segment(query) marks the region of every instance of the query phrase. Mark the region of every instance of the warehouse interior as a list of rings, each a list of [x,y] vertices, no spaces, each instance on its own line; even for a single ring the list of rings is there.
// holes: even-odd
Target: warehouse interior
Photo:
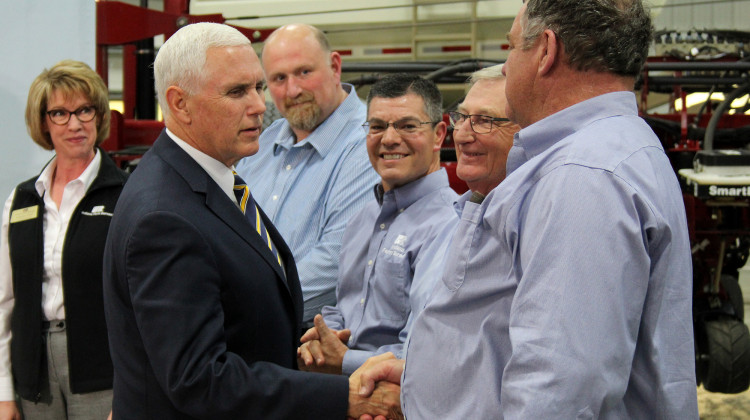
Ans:
[[[94,0],[16,2],[1,0],[0,24],[6,28],[0,50],[8,65],[0,71],[0,124],[4,129],[2,145],[7,149],[0,157],[0,193],[8,195],[19,180],[33,176],[52,155],[29,142],[23,122],[23,106],[31,79],[43,69],[63,58],[75,58],[90,64],[107,80],[112,108],[121,115],[120,131],[135,127],[129,144],[111,142],[113,151],[147,146],[140,141],[164,127],[152,91],[136,93],[153,82],[141,74],[144,68],[139,62],[152,60],[169,31],[196,21],[221,22],[243,29],[260,55],[265,37],[281,25],[298,22],[314,25],[326,33],[333,49],[343,55],[343,80],[354,84],[362,98],[378,75],[396,71],[409,71],[434,76],[443,95],[445,111],[453,109],[466,93],[465,76],[477,68],[505,62],[509,50],[506,35],[521,4],[521,0],[319,0],[124,0],[116,1]],[[750,82],[750,0],[651,0],[650,4],[656,33],[644,75],[637,86],[640,110],[663,140],[676,171],[692,168],[695,151],[701,148],[713,113],[726,113],[713,128],[716,132],[715,147],[750,151],[750,91],[739,89]],[[733,315],[750,311],[750,227],[747,223],[750,196],[732,197],[705,207],[695,185],[693,202],[694,230],[707,233],[703,242],[695,240],[693,255],[704,255],[708,266],[730,267],[732,279],[727,280],[725,269],[705,268],[705,282],[696,295],[719,293]],[[750,391],[707,390],[699,386],[700,419],[750,418]],[[750,357],[737,367],[750,381]],[[274,106],[267,94],[269,109]],[[732,219],[726,225],[716,222]],[[686,191],[693,187],[686,181]]]

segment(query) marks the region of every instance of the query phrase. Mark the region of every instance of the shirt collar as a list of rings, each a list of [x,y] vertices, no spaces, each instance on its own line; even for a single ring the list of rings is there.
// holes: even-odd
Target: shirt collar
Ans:
[[[309,144],[315,150],[324,158],[333,148],[341,132],[345,130],[350,130],[351,115],[357,111],[360,100],[353,85],[345,83],[341,83],[342,87],[348,94],[344,101],[336,108],[332,114],[310,133],[308,137],[298,143],[294,144],[294,134],[288,122],[284,121],[285,128],[279,130],[279,134],[274,142],[274,155],[280,154],[280,148],[289,149],[293,147],[304,147]]]
[[[392,196],[398,210],[405,209],[423,197],[448,185],[448,178],[447,173],[444,168],[440,168],[439,170],[424,176],[400,187],[384,192],[382,184],[376,184],[374,191],[377,202],[382,206],[384,199],[389,196]]]
[[[233,191],[234,183],[234,179],[233,168],[229,168],[223,163],[204,153],[190,145],[186,142],[178,137],[168,129],[166,129],[167,135],[182,149],[195,160],[227,195],[236,203],[236,198]]]
[[[94,181],[99,172],[102,157],[98,148],[95,148],[95,156],[78,178],[69,182],[74,183],[80,183],[83,187],[83,191],[87,191]],[[35,187],[40,197],[43,197],[45,191],[49,191],[51,187],[52,177],[57,165],[57,156],[55,156],[45,168],[35,182]]]
[[[515,133],[513,149],[509,154],[508,174],[524,162],[517,162],[509,156],[522,151],[525,162],[529,160],[548,149],[561,140],[578,131],[583,127],[602,119],[620,115],[637,115],[637,106],[634,93],[627,91],[618,91],[604,94],[573,105],[549,116]]]
[[[473,193],[471,190],[467,190],[467,191],[456,199],[453,204],[454,209],[459,217],[461,216],[463,209],[467,203],[470,199]]]

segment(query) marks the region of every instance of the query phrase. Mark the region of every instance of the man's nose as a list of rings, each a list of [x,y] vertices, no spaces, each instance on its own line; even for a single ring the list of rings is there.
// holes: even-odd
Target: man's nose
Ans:
[[[251,103],[248,107],[248,114],[252,115],[263,114],[266,109],[265,99],[265,95],[263,91],[259,91],[255,90],[254,93],[249,94]]]
[[[302,93],[303,89],[300,87],[299,82],[294,76],[290,76],[287,80],[287,96],[291,98],[296,98]]]
[[[474,141],[473,133],[474,133],[470,125],[469,117],[462,120],[459,124],[455,125],[453,132],[453,139],[456,144],[468,143]]]
[[[393,124],[389,124],[389,125],[383,133],[381,140],[381,144],[388,146],[396,145],[400,144],[401,140],[401,136],[399,132],[394,128]]]

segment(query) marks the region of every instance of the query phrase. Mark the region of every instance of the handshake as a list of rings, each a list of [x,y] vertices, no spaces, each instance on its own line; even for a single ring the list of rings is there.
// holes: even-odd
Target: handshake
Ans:
[[[390,352],[370,358],[349,376],[349,406],[347,414],[349,419],[370,420],[403,419],[400,404],[400,382],[405,362],[397,358]],[[301,338],[302,345],[298,348],[298,364],[301,370],[333,374],[342,374],[343,357],[348,349],[346,344],[350,335],[349,329],[337,331],[328,328],[321,315],[317,315],[314,320],[315,326],[307,331]]]
[[[369,358],[365,363],[350,376],[349,383],[349,407],[347,415],[349,419],[369,420],[404,419],[400,405],[400,381],[404,366],[404,361],[396,358],[391,352]]]

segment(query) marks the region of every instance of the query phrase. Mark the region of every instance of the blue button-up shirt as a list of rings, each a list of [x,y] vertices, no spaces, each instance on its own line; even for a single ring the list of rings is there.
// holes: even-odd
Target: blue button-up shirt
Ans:
[[[402,406],[410,420],[438,418],[549,419],[599,418],[604,419],[698,419],[691,306],[692,288],[691,257],[684,206],[676,176],[657,138],[637,113],[634,95],[626,91],[599,96],[568,108],[518,132],[508,164],[508,177],[480,204],[466,203],[446,258],[444,274],[411,330],[402,382]]]
[[[295,136],[286,119],[277,120],[261,134],[259,153],[242,160],[237,166],[237,171],[246,182],[256,202],[265,212],[279,231],[291,250],[296,262],[305,304],[303,320],[310,321],[323,305],[334,304],[338,262],[342,236],[347,222],[370,198],[370,187],[380,179],[369,163],[365,142],[365,133],[361,126],[366,119],[366,108],[351,85],[342,84],[349,94],[334,112],[305,139],[295,144]]]
[[[443,168],[410,183],[384,193],[380,184],[375,189],[376,199],[369,202],[364,209],[351,219],[345,233],[340,260],[336,306],[325,306],[322,313],[328,326],[334,329],[350,328],[352,333],[348,345],[350,349],[345,353],[342,369],[345,374],[351,374],[369,357],[390,351],[399,357],[414,316],[421,310],[438,277],[422,278],[416,282],[418,272],[429,267],[422,265],[424,250],[447,225],[452,225],[458,220],[452,206],[458,195],[450,188],[447,174]]]

